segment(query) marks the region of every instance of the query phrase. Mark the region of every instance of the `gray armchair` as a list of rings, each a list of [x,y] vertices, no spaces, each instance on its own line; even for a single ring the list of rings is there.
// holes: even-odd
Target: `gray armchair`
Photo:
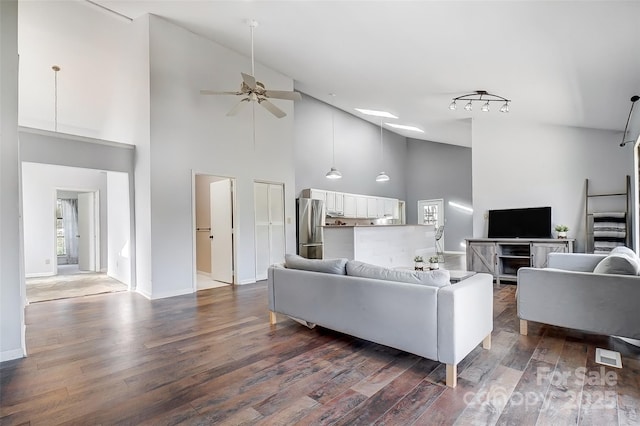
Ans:
[[[527,335],[527,321],[532,321],[601,334],[638,339],[640,338],[640,276],[596,273],[592,270],[607,256],[603,254],[553,253],[548,256],[548,268],[541,269],[529,268],[518,269],[517,307],[521,334]]]

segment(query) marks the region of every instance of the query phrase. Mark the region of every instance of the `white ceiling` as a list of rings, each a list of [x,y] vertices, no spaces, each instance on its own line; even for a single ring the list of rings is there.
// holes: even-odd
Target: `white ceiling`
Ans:
[[[623,131],[631,105],[630,96],[640,93],[640,1],[322,1],[93,0],[131,18],[153,13],[250,57],[250,30],[246,20],[255,19],[260,23],[255,32],[255,56],[257,61],[293,78],[297,90],[330,103],[329,93],[336,93],[335,106],[357,115],[355,107],[389,110],[400,118],[394,122],[421,127],[426,133],[394,131],[409,137],[471,147],[471,118],[496,121],[513,120]],[[473,112],[447,109],[452,98],[475,90],[485,90],[513,100],[510,114],[499,113],[497,102],[490,113],[479,112],[479,103]],[[361,116],[377,124],[378,119]]]

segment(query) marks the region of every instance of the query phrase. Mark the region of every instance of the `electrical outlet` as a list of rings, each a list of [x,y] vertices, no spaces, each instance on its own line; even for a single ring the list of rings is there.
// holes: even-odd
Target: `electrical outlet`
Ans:
[[[50,259],[45,259],[45,264],[48,265],[50,264]]]
[[[287,224],[291,224],[292,222],[292,221],[291,217],[287,217]]]
[[[484,220],[488,220],[489,216],[489,215],[488,213],[484,213]]]

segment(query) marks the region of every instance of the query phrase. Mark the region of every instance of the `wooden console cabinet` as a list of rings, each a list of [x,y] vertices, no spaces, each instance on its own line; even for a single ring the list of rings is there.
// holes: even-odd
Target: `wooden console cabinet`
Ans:
[[[521,267],[543,268],[547,266],[547,254],[556,252],[569,253],[574,251],[574,239],[522,239],[518,238],[506,239],[496,239],[483,238],[479,239],[466,239],[466,254],[467,270],[492,274],[499,285],[501,281],[517,281],[517,270]]]

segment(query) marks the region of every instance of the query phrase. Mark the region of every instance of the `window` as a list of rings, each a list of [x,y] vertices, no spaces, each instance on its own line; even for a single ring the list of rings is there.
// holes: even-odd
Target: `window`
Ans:
[[[56,234],[57,256],[66,256],[66,249],[64,227],[63,223],[62,208],[62,203],[61,199],[57,199],[56,204]]]

